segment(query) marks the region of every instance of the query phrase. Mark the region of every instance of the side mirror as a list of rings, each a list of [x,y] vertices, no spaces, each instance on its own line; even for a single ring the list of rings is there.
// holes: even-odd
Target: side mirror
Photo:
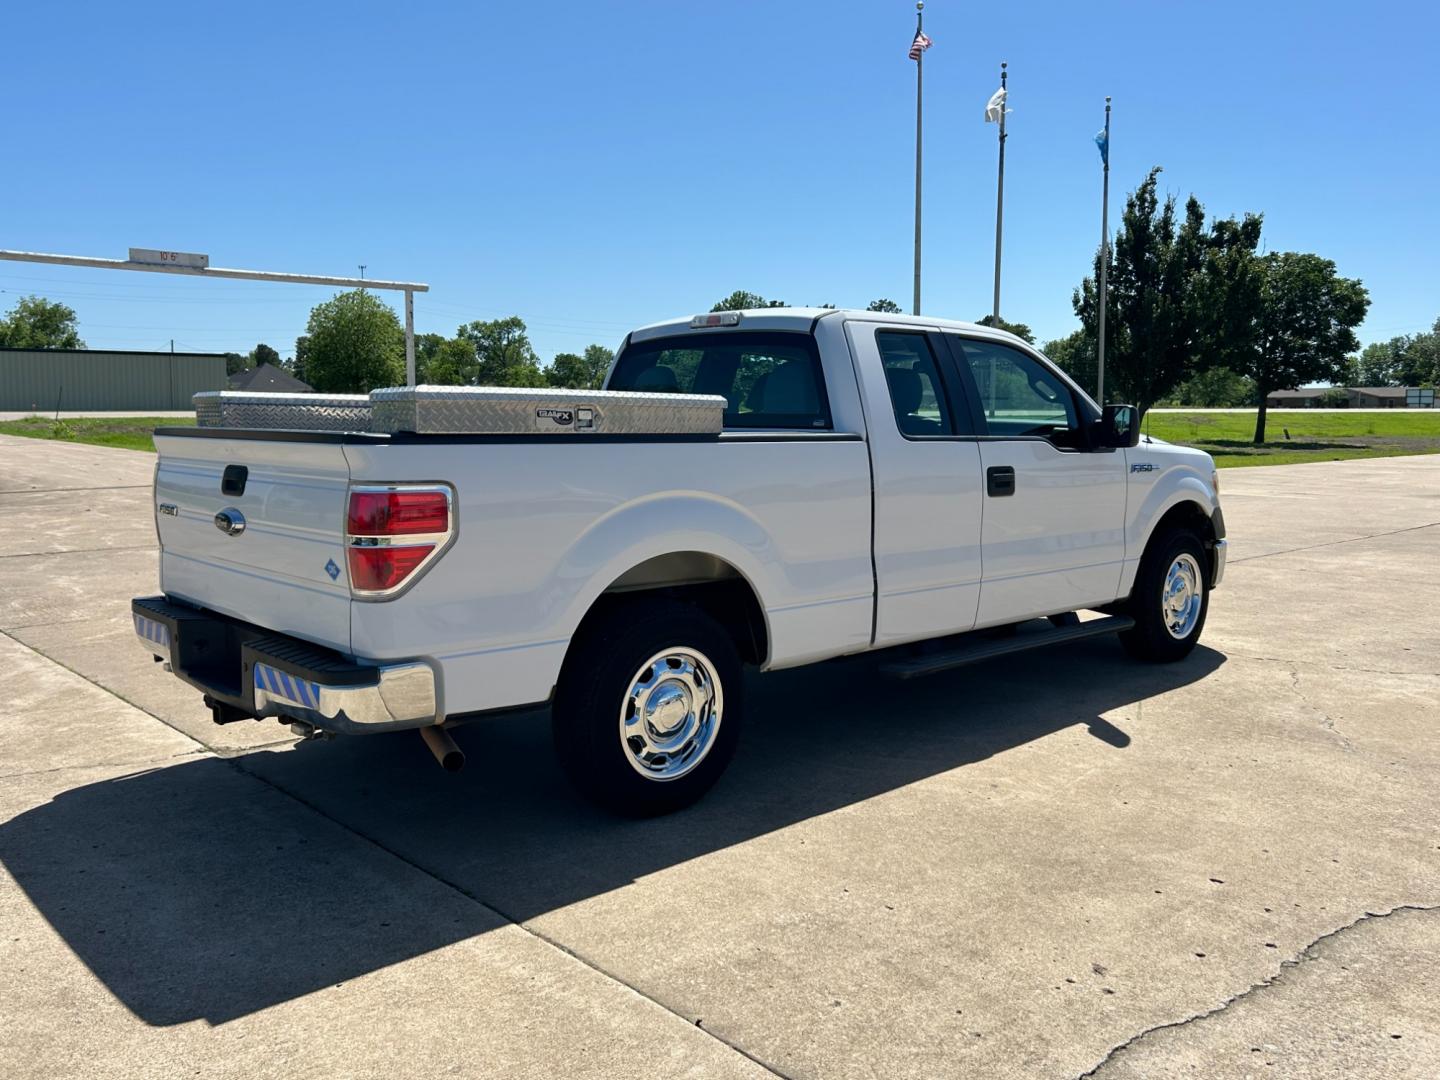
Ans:
[[[1138,443],[1140,432],[1140,416],[1136,406],[1124,404],[1104,405],[1100,428],[1100,440],[1103,446],[1119,448],[1135,447]]]

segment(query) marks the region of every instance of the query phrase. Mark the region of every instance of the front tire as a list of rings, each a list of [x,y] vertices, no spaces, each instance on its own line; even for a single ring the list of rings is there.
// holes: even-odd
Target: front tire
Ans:
[[[1125,613],[1135,619],[1135,627],[1119,635],[1122,644],[1133,657],[1149,662],[1166,663],[1178,661],[1189,655],[1198,641],[1208,613],[1209,591],[1205,569],[1209,562],[1202,540],[1189,529],[1175,529],[1154,538],[1143,556]]]
[[[667,599],[623,603],[590,623],[577,638],[561,672],[552,709],[552,733],[561,766],[580,793],[608,810],[628,816],[650,816],[671,812],[695,802],[716,782],[736,752],[743,713],[742,665],[733,641],[724,627],[696,607]]]

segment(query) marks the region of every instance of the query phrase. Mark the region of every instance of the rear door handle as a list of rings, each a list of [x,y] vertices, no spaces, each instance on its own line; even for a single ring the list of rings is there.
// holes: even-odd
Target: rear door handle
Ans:
[[[987,495],[995,497],[1012,496],[1016,489],[1016,480],[1015,471],[1012,466],[993,466],[986,469],[987,487]]]

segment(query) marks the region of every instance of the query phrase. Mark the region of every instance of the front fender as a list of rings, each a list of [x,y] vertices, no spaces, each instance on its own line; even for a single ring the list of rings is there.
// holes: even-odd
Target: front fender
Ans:
[[[1143,445],[1128,452],[1130,465],[1127,483],[1126,558],[1120,584],[1120,596],[1128,595],[1141,559],[1157,524],[1175,507],[1186,502],[1195,503],[1208,518],[1215,513],[1218,501],[1212,480],[1214,465],[1209,456],[1194,450]],[[1154,471],[1136,471],[1135,465],[1151,465]]]

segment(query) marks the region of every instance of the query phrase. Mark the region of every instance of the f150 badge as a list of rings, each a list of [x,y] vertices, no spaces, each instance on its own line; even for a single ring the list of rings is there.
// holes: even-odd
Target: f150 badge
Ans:
[[[1140,473],[1151,472],[1156,469],[1156,464],[1149,462],[1135,462],[1130,465],[1130,473]]]

